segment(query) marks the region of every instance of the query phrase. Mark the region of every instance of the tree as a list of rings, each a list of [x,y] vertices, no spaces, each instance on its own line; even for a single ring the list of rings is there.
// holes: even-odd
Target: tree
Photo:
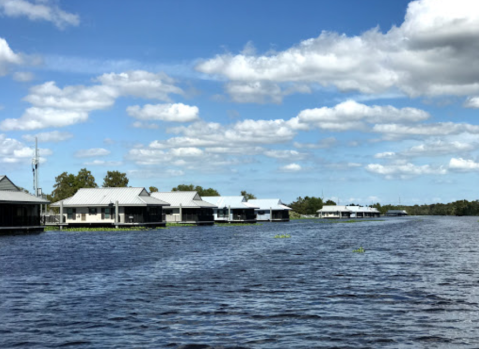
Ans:
[[[200,186],[196,186],[196,187],[192,184],[188,185],[184,184],[181,184],[176,187],[171,189],[173,190],[171,191],[195,191],[201,196],[220,196],[219,192],[215,189],[211,188],[204,189],[204,188]]]
[[[52,202],[54,202],[65,199],[72,196],[81,188],[94,188],[98,187],[95,181],[95,177],[85,168],[78,172],[77,176],[64,172],[55,178],[54,190],[49,198]]]
[[[295,212],[301,215],[312,215],[316,214],[318,210],[319,210],[323,207],[323,203],[321,198],[314,197],[310,197],[306,196],[305,198],[299,197],[293,202],[289,205],[293,210]]]
[[[127,187],[129,182],[128,178],[126,177],[126,173],[122,173],[118,171],[107,171],[107,175],[104,178],[103,185],[101,186],[106,187]]]
[[[244,191],[241,191],[241,195],[247,199],[245,200],[256,199],[256,196],[250,193],[246,193],[248,192],[246,190],[242,190]]]
[[[334,206],[337,204],[335,202],[331,200],[327,200],[325,204],[323,205],[330,205]]]
[[[154,186],[150,186],[149,189],[150,193],[157,192],[158,192],[158,188]]]

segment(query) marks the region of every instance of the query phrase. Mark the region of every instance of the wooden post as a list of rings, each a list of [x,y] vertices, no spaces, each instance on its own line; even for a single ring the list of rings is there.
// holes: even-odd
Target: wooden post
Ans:
[[[181,202],[179,206],[179,210],[180,222],[182,222],[183,221],[182,216],[182,206]]]
[[[60,201],[60,230],[62,230],[63,216],[63,201],[64,200]]]
[[[230,222],[231,218],[231,208],[229,204],[228,209],[228,222]]]
[[[115,203],[115,227],[118,228],[119,218],[119,203],[117,200]]]

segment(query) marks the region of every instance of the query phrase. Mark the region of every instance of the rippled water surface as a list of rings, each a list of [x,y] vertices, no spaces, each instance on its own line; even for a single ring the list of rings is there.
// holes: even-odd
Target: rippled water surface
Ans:
[[[181,227],[141,232],[49,232],[38,235],[0,237],[0,348],[247,348],[479,348],[479,223],[477,217],[407,217],[347,224],[328,223],[318,220],[305,220],[248,226]],[[279,234],[289,234],[291,238],[273,238]],[[363,247],[366,253],[353,253],[358,247]]]

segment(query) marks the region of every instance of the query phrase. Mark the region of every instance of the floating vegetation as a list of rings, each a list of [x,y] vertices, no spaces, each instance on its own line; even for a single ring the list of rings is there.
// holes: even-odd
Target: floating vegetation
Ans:
[[[166,223],[166,227],[193,227],[197,226],[196,224],[186,223],[182,224],[184,223]]]
[[[218,226],[222,226],[220,227],[227,226],[259,226],[263,224],[261,223],[216,223],[213,225]]]
[[[287,238],[291,238],[291,235],[287,234],[282,234],[280,235],[275,235],[274,238],[281,238],[279,239]]]
[[[353,250],[353,253],[363,253],[365,252],[364,248],[360,247],[357,249]]]

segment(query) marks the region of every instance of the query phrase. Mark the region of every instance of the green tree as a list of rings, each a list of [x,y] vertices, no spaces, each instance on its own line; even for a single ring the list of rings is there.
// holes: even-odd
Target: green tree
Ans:
[[[98,187],[95,181],[95,177],[85,168],[80,170],[76,176],[72,174],[65,172],[61,173],[59,176],[55,177],[55,184],[53,185],[54,189],[49,197],[52,202],[54,202],[65,199],[72,196],[81,188],[94,188]]]
[[[246,190],[242,190],[244,191],[241,191],[241,195],[247,199],[245,200],[256,199],[256,196],[250,193],[249,194]]]
[[[289,205],[293,210],[295,212],[301,215],[314,215],[323,207],[323,203],[321,198],[317,197],[311,197],[307,196],[303,198],[299,197],[293,202]]]
[[[196,187],[192,184],[188,185],[184,184],[181,184],[176,187],[172,188],[172,191],[195,191],[201,196],[220,196],[219,192],[215,189],[211,188],[204,189],[204,188],[200,186],[196,186]]]
[[[330,205],[334,206],[337,204],[335,202],[331,200],[327,200],[324,204],[325,205]]]
[[[126,175],[126,173],[122,173],[118,171],[107,171],[107,173],[105,177],[104,178],[102,187],[127,187],[129,182],[129,180]]]
[[[150,193],[157,192],[158,192],[158,188],[154,186],[150,186],[149,189]]]
[[[78,173],[75,179],[77,189],[82,188],[97,188],[98,186],[95,181],[95,179],[91,172],[85,168],[82,168]]]

